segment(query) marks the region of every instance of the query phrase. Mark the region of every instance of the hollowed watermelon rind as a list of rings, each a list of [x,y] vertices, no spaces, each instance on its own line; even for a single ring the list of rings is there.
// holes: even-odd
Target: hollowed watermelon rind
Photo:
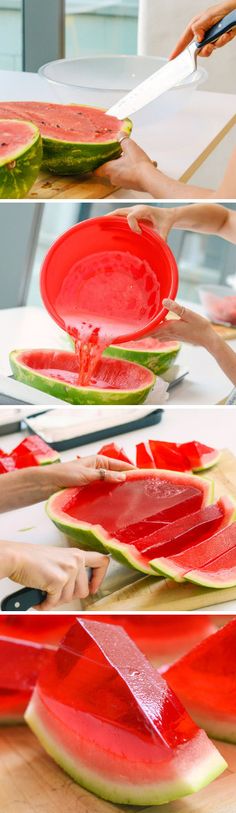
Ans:
[[[95,550],[106,554],[113,553],[116,559],[129,566],[136,567],[134,562],[133,545],[131,557],[128,552],[129,547],[119,543],[117,539],[110,537],[106,530],[101,525],[91,525],[83,521],[79,521],[68,516],[66,514],[60,506],[60,498],[64,496],[66,490],[60,490],[51,496],[46,504],[46,511],[49,517],[59,530],[74,541],[75,545],[85,550]],[[160,479],[166,479],[178,482],[200,483],[203,495],[203,505],[212,504],[214,497],[214,483],[206,479],[183,473],[152,469],[137,469],[126,473],[126,478],[139,479],[146,476],[149,478],[154,476]],[[124,552],[125,546],[127,549],[127,557],[125,561]],[[153,573],[147,566],[148,570],[142,570],[141,572]],[[138,563],[140,566],[140,556],[138,553]]]
[[[101,798],[119,804],[152,805],[165,803],[200,790],[220,775],[227,767],[225,760],[209,741],[204,732],[200,731],[191,748],[189,743],[176,750],[176,757],[170,760],[170,776],[165,782],[157,781],[151,785],[149,777],[141,782],[136,781],[130,782],[120,780],[120,774],[116,775],[114,770],[109,772],[108,762],[112,764],[112,753],[104,753],[104,776],[100,775],[94,766],[94,760],[90,761],[89,767],[82,763],[80,756],[81,750],[78,737],[75,745],[76,749],[76,759],[63,748],[61,741],[57,742],[56,736],[51,729],[51,719],[46,707],[42,702],[36,687],[26,712],[25,719],[29,726],[36,735],[48,754],[80,785]],[[177,776],[178,768],[182,771],[182,776]],[[198,764],[195,752],[197,746],[198,752]],[[145,773],[145,764],[142,769]],[[73,749],[73,736],[71,742]]]
[[[149,371],[149,378],[147,377],[147,384],[138,389],[128,390],[102,389],[90,387],[76,387],[63,382],[38,373],[21,361],[20,357],[24,350],[15,350],[10,353],[9,358],[12,371],[16,379],[26,384],[67,402],[73,404],[86,404],[90,405],[95,404],[115,405],[120,404],[135,404],[144,403],[150,391],[155,386],[155,376]],[[123,361],[128,365],[131,363]]]
[[[151,370],[155,375],[159,376],[166,372],[174,362],[180,350],[180,344],[176,342],[176,348],[168,351],[165,349],[161,350],[160,348],[157,350],[153,349],[145,349],[141,347],[141,340],[137,345],[137,347],[131,348],[125,346],[125,344],[121,345],[111,345],[105,350],[104,355],[109,355],[107,356],[123,359],[137,363]]]
[[[38,175],[42,160],[42,140],[38,129],[35,125],[28,121],[19,121],[11,118],[11,121],[16,123],[19,128],[21,124],[27,125],[32,134],[32,137],[28,144],[26,144],[24,149],[16,149],[8,159],[4,158],[4,161],[0,159],[0,199],[17,199],[26,197],[33,185]],[[0,123],[5,119],[1,119]]]

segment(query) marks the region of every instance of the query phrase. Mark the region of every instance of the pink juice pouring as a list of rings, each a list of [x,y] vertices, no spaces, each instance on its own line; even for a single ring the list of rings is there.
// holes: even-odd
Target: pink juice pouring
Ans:
[[[56,309],[64,324],[66,332],[75,340],[75,350],[78,361],[78,384],[85,386],[89,384],[104,350],[121,336],[127,335],[127,339],[153,319],[158,311],[160,303],[160,287],[155,274],[147,261],[139,258],[126,251],[105,251],[93,254],[75,263],[65,278],[56,300]]]

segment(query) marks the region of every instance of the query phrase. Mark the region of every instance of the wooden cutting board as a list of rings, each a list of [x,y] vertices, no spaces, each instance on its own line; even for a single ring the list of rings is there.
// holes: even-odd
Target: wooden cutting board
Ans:
[[[227,601],[236,600],[236,587],[216,590],[187,583],[179,584],[170,579],[158,579],[146,576],[140,578],[140,573],[134,582],[132,570],[132,583],[128,583],[126,574],[126,583],[121,583],[118,589],[118,571],[116,580],[109,585],[109,595],[107,588],[106,579],[97,601],[91,603],[91,599],[87,600],[82,608],[104,611],[135,611],[139,610],[154,611],[190,611],[205,608],[214,604],[220,604]],[[222,495],[227,494],[236,500],[236,457],[226,448],[222,453],[218,464],[206,473],[207,478],[215,482],[215,499]],[[111,572],[116,574],[116,568],[121,566],[115,565]]]
[[[133,806],[117,806],[99,799],[73,782],[45,753],[32,733],[24,726],[1,728],[0,745],[0,809],[2,813],[59,813],[59,811],[69,813],[117,813],[121,810],[125,813],[172,813],[235,813],[236,785],[236,746],[218,743],[216,744],[228,763],[228,770],[210,785],[198,793],[186,798],[166,805],[144,808]]]
[[[30,199],[75,199],[80,200],[91,199],[101,199],[111,194],[115,189],[109,182],[92,174],[81,180],[73,176],[58,176],[48,172],[41,172],[38,177],[28,196]]]

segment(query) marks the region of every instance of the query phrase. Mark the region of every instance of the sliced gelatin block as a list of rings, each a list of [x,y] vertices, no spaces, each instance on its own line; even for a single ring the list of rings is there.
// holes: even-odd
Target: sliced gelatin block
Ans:
[[[8,689],[12,691],[31,691],[35,684],[41,667],[46,667],[51,654],[56,649],[52,646],[39,644],[19,639],[9,638],[0,635],[0,689]]]
[[[189,581],[208,587],[221,589],[220,588],[234,587],[236,584],[236,523],[235,523],[229,528],[222,532],[222,538],[226,537],[225,552],[215,558],[203,566],[195,566],[195,568],[186,572],[184,578]],[[231,544],[231,548],[227,550],[227,544]]]
[[[127,463],[132,464],[132,462],[127,456],[124,449],[117,446],[118,445],[114,443],[110,443],[101,447],[98,452],[99,455],[104,455],[111,458],[123,461]]]
[[[234,620],[209,637],[188,653],[165,672],[165,676],[169,684],[198,724],[204,728],[211,737],[236,743],[236,621]]]
[[[29,466],[42,465],[53,462],[59,461],[60,459],[57,453],[42,439],[36,435],[34,435],[24,439],[11,453],[16,463],[18,469],[27,465],[26,461],[28,460],[28,464]]]
[[[149,468],[154,469],[156,468],[152,454],[149,446],[149,442],[147,440],[147,443],[143,443],[143,442],[136,445],[136,463],[137,467],[147,469]]]
[[[71,616],[58,614],[52,615],[31,615],[27,614],[23,615],[17,614],[12,615],[8,614],[3,614],[0,618],[0,635],[14,640],[18,639],[35,643],[50,644],[54,644],[59,643],[61,639],[65,634],[71,625]]]
[[[17,691],[0,690],[0,726],[10,725],[15,724],[24,723],[24,715],[29,702],[31,695],[31,691],[27,691],[23,692]]]
[[[233,531],[230,526],[235,516],[235,503],[227,496],[219,499],[217,503],[195,513],[190,518],[186,517],[180,522],[171,524],[170,531],[173,525],[173,536],[169,535],[170,542],[157,549],[151,563],[153,570],[182,582],[185,575],[190,569],[203,566],[217,556],[232,547],[232,537]],[[142,555],[150,557],[152,550],[148,549]],[[224,533],[219,533],[224,527],[229,526],[228,530]]]
[[[196,441],[192,441],[187,443],[179,445],[179,448],[186,457],[189,463],[189,467],[194,471],[202,471],[211,467],[217,463],[219,459],[220,455],[219,451],[211,447],[209,447]]]
[[[121,628],[108,625],[96,622],[78,620],[71,628],[46,671],[41,674],[26,713],[26,720],[49,754],[80,784],[103,798],[122,804],[160,804],[191,793],[206,785],[226,768],[226,763],[203,731],[198,729],[168,686],[166,682],[150,664]]]
[[[143,403],[156,382],[153,374],[145,368],[135,364],[121,360],[103,357],[99,363],[89,385],[83,386],[79,384],[79,369],[76,354],[67,351],[41,350],[15,350],[10,355],[10,362],[13,373],[17,379],[29,385],[52,395],[73,404],[98,404]]]
[[[77,545],[86,549],[108,550],[109,542],[113,537],[119,538],[119,532],[133,524],[134,516],[137,523],[146,520],[166,521],[172,513],[181,510],[182,515],[187,509],[188,499],[191,503],[191,510],[196,510],[211,499],[211,483],[193,475],[185,475],[173,472],[142,470],[127,471],[125,481],[117,483],[99,481],[80,488],[68,489],[59,492],[49,499],[47,506],[47,510],[50,517],[60,529],[74,539]]]
[[[179,471],[186,471],[190,469],[189,463],[187,459],[184,454],[176,443],[167,442],[154,440],[149,440],[149,444],[155,464],[156,468],[167,469]]]

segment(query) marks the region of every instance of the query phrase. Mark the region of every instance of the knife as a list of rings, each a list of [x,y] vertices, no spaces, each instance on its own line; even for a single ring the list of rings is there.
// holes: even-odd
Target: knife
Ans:
[[[127,94],[110,108],[106,111],[107,115],[114,116],[120,119],[130,116],[148,104],[192,74],[196,69],[198,52],[206,45],[215,42],[219,37],[233,29],[236,25],[236,10],[226,15],[223,19],[209,29],[201,42],[193,41],[179,56],[172,60]]]
[[[46,597],[46,592],[38,589],[30,588],[23,588],[13,593],[12,593],[4,598],[1,603],[1,611],[8,612],[24,612],[33,607],[37,605],[42,603]]]

